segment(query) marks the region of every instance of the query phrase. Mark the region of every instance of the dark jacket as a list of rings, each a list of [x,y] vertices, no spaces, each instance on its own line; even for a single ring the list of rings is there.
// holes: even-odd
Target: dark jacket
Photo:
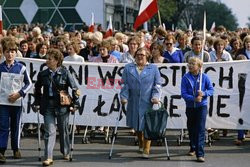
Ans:
[[[53,92],[53,98],[55,101],[56,106],[55,107],[58,113],[58,114],[62,115],[68,112],[69,108],[69,106],[61,106],[60,103],[60,98],[58,89],[59,90],[64,90],[68,92],[68,90],[69,86],[72,90],[72,93],[73,105],[79,106],[79,100],[78,102],[79,96],[79,91],[74,80],[72,76],[69,72],[65,67],[59,67],[59,68],[56,72],[53,78],[52,90]],[[49,101],[49,89],[51,81],[51,70],[47,69],[40,72],[39,73],[37,78],[37,82],[35,84],[35,91],[34,96],[35,94],[35,100],[34,105],[36,105],[40,106],[40,114],[44,114],[47,109]],[[43,87],[43,92],[42,90]]]

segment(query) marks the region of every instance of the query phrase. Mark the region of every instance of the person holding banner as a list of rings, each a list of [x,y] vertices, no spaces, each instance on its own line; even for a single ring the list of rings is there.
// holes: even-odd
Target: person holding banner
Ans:
[[[4,57],[5,57],[5,61],[0,64],[0,92],[1,96],[0,101],[0,163],[5,163],[6,159],[4,155],[7,148],[9,133],[9,128],[11,132],[11,146],[13,153],[15,159],[21,159],[21,154],[19,148],[21,123],[22,103],[22,99],[32,87],[32,83],[25,66],[15,60],[18,48],[16,44],[14,38],[7,37],[2,39],[1,43]]]
[[[34,94],[35,98],[34,104],[36,108],[40,110],[40,112],[44,117],[44,128],[45,132],[44,136],[45,146],[45,156],[46,160],[42,162],[44,166],[48,166],[53,164],[53,151],[56,139],[56,119],[59,132],[60,146],[60,151],[63,155],[63,160],[69,160],[70,143],[69,136],[69,119],[70,109],[75,110],[73,107],[79,107],[79,100],[80,92],[76,85],[75,81],[70,73],[62,64],[64,58],[62,53],[57,49],[50,49],[47,54],[48,56],[46,63],[48,68],[38,73],[37,80],[35,84],[35,90]],[[59,92],[63,90],[67,92],[69,87],[72,89],[72,99],[73,103],[71,106],[67,105],[61,105]]]
[[[190,144],[190,150],[188,154],[192,156],[196,155],[198,162],[205,162],[204,155],[204,150],[205,132],[205,128],[207,113],[207,97],[212,96],[214,91],[213,86],[207,74],[201,73],[201,70],[203,63],[201,59],[196,57],[189,58],[188,66],[189,72],[184,75],[181,82],[181,97],[185,100],[186,106],[187,126],[189,134]],[[200,84],[201,81],[201,87],[199,90]]]
[[[138,137],[139,143],[139,151],[142,155],[143,158],[148,158],[149,156],[151,141],[144,138],[144,134],[143,133],[145,120],[144,119],[144,115],[147,110],[152,107],[152,103],[154,104],[158,104],[160,100],[161,94],[161,80],[160,73],[156,65],[148,63],[150,59],[150,54],[146,48],[139,48],[135,53],[135,62],[126,65],[123,72],[122,79],[122,88],[120,93],[121,103],[124,104],[128,103],[127,106],[127,110],[126,121],[127,125],[135,130]]]

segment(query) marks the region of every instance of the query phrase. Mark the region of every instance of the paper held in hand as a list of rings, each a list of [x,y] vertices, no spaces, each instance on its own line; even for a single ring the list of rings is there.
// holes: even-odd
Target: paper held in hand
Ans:
[[[2,72],[1,74],[0,85],[0,105],[20,106],[21,106],[22,101],[22,97],[18,99],[13,103],[10,103],[8,100],[9,95],[13,93],[18,92],[22,88],[24,76],[20,74],[18,74]]]

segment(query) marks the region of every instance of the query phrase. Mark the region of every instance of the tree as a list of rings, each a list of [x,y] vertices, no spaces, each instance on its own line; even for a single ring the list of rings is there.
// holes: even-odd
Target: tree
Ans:
[[[238,26],[237,20],[235,15],[233,15],[231,9],[230,9],[223,3],[208,0],[204,2],[204,3],[198,10],[195,17],[196,19],[194,23],[194,27],[195,27],[198,29],[202,29],[203,25],[203,15],[204,11],[206,11],[207,17],[207,29],[209,29],[214,21],[216,24],[217,25],[222,25],[228,29],[229,30],[235,30]]]
[[[173,24],[179,28],[185,29],[188,28],[189,24],[192,24],[193,29],[202,29],[203,25],[203,16],[204,10],[206,10],[207,16],[207,29],[209,29],[214,21],[215,21],[217,25],[224,25],[227,29],[232,30],[236,29],[238,25],[236,17],[233,15],[231,9],[228,8],[225,4],[218,2],[217,2],[210,0],[158,0],[158,3],[162,20],[162,22],[166,24],[167,28],[170,29],[172,24]]]

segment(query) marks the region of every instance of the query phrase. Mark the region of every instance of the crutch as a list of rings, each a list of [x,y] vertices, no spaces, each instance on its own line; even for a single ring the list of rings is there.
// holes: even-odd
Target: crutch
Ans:
[[[119,110],[118,115],[116,121],[115,129],[113,134],[112,135],[112,143],[109,155],[109,159],[113,158],[112,157],[113,148],[115,140],[117,136],[117,129],[118,127],[120,119],[121,121],[122,111],[125,111],[125,106],[123,103],[122,106],[121,110]]]
[[[38,149],[39,155],[38,153],[39,157],[38,160],[41,161],[41,141],[40,126],[40,116],[39,118],[40,113],[40,109],[38,107],[34,107],[34,109],[37,113],[38,127]]]
[[[73,159],[73,155],[74,145],[74,141],[75,127],[75,115],[76,111],[74,111],[73,116],[73,123],[72,127],[73,127],[71,132],[72,134],[71,144],[70,155],[70,161],[74,160]]]
[[[170,160],[170,158],[168,146],[166,136],[164,138],[165,143],[165,147],[167,155],[167,159]]]

